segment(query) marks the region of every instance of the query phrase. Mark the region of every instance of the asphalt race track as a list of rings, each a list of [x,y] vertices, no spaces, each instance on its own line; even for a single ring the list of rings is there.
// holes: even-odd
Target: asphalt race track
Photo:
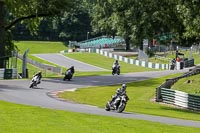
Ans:
[[[21,80],[0,80],[0,100],[28,105],[37,106],[47,108],[77,112],[84,113],[100,115],[117,117],[137,119],[145,120],[167,124],[185,126],[200,127],[200,122],[196,121],[178,119],[165,117],[156,116],[140,114],[136,113],[124,112],[122,113],[108,112],[101,108],[96,108],[98,107],[88,105],[73,103],[65,101],[59,99],[54,97],[58,91],[69,90],[76,88],[80,88],[90,86],[96,86],[116,84],[148,79],[151,78],[160,77],[171,74],[177,72],[184,71],[185,73],[188,69],[183,70],[175,71],[166,70],[168,71],[157,71],[141,72],[126,74],[115,76],[109,75],[111,76],[103,76],[81,77],[75,77],[70,81],[63,81],[62,78],[54,79],[43,79],[41,84],[39,85],[37,89],[30,89],[29,86],[30,80],[23,79]],[[109,99],[105,99],[106,102]]]
[[[80,71],[106,71],[105,69],[101,68],[91,65],[75,60],[67,57],[61,54],[32,54],[35,56],[40,58],[44,60],[46,60],[53,63],[58,65],[61,66],[69,68],[69,67],[74,66],[75,68],[75,70]]]

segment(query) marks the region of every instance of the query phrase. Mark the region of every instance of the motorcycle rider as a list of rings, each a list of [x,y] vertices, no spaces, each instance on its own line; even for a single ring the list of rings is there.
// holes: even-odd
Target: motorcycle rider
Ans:
[[[75,72],[74,66],[71,66],[70,68],[66,70],[65,74],[65,78],[64,76],[63,80],[67,79],[70,80],[73,76],[73,75]]]
[[[113,101],[113,105],[116,110],[116,105],[118,101],[116,101],[117,97],[121,96],[122,95],[126,95],[126,88],[127,88],[126,84],[122,84],[122,87],[117,89],[116,92],[116,94],[112,97],[111,104]]]
[[[75,72],[74,66],[71,66],[70,68],[65,71],[71,70],[72,76]]]
[[[171,60],[170,69],[170,70],[174,70],[175,68],[176,62],[175,58]]]
[[[32,77],[38,76],[38,80],[39,78],[38,84],[42,83],[41,82],[42,77],[42,73],[43,72],[39,71]]]
[[[113,64],[113,69],[116,67],[120,67],[120,65],[118,61],[119,60],[115,60],[115,62]]]
[[[120,72],[120,65],[118,61],[119,60],[115,60],[115,62],[113,64],[112,68],[112,72],[113,74],[116,73],[116,69],[119,69]]]

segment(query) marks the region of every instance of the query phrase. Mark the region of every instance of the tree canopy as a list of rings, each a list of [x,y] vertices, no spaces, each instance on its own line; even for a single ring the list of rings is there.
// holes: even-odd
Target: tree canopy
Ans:
[[[109,32],[113,32],[117,35],[124,37],[126,41],[128,50],[129,46],[129,41],[136,45],[140,45],[145,38],[151,40],[157,36],[161,36],[166,33],[176,35],[174,39],[181,45],[185,45],[188,43],[192,44],[193,42],[199,43],[200,31],[199,23],[200,17],[199,19],[200,11],[199,13],[200,1],[198,0],[185,1],[181,0],[153,0],[155,1],[149,0],[97,0],[93,10],[92,16],[92,20],[93,30],[96,31],[106,32],[108,34],[112,34]],[[157,41],[162,41],[161,39]]]
[[[1,15],[0,20],[0,48],[0,68],[5,67],[5,57],[10,54],[8,52],[6,56],[6,51],[9,51],[9,49],[6,50],[6,46],[11,46],[13,42],[9,41],[10,37],[7,37],[11,35],[9,34],[8,34],[13,26],[20,22],[20,23],[24,23],[26,24],[28,29],[33,33],[35,33],[38,26],[43,17],[52,16],[59,16],[65,12],[69,12],[74,8],[76,0],[27,0],[0,0],[0,11]],[[11,48],[12,47],[7,47],[7,48]]]
[[[9,49],[13,49],[12,41],[8,41],[11,37],[10,29],[14,27],[18,23],[24,24],[33,34],[36,33],[39,25],[39,31],[55,32],[58,38],[65,38],[75,40],[80,40],[86,38],[87,33],[102,34],[112,36],[120,36],[124,38],[126,43],[126,49],[129,50],[131,45],[141,46],[143,39],[150,39],[148,40],[157,39],[160,43],[169,44],[172,39],[181,45],[191,45],[194,43],[199,43],[200,39],[200,29],[199,25],[200,19],[200,0],[194,0],[187,1],[181,0],[132,0],[28,0],[30,1],[22,0],[0,0],[0,67],[4,66],[3,65],[1,58],[9,54],[9,50],[5,50],[5,48]],[[162,35],[167,35],[172,36],[165,39],[161,39]],[[50,23],[47,27],[46,23]]]

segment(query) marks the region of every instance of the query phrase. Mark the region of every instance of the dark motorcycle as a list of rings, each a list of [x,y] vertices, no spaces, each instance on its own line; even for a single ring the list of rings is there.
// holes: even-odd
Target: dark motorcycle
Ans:
[[[129,99],[127,95],[120,95],[122,96],[118,96],[115,100],[112,100],[108,101],[105,107],[106,112],[107,111],[114,110],[119,113],[123,112]],[[115,106],[114,104],[115,102]]]
[[[33,76],[32,80],[31,80],[29,88],[32,88],[37,87],[37,86],[40,82],[39,76]]]
[[[175,70],[176,68],[176,60],[174,58],[172,61],[171,59],[170,70]]]
[[[66,71],[65,76],[63,79],[65,82],[66,78],[69,82],[72,78],[73,76],[73,74],[70,69]]]
[[[120,75],[120,66],[117,66],[113,65],[112,68],[112,75],[116,75],[114,74]]]

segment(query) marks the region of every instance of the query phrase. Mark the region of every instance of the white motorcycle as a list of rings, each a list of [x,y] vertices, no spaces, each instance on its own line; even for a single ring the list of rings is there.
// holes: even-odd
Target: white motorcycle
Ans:
[[[106,111],[115,110],[119,113],[123,112],[129,99],[127,95],[125,94],[120,96],[119,96],[113,101],[111,100],[106,103],[105,109]],[[115,102],[115,106],[114,104]]]
[[[36,86],[40,83],[39,76],[33,76],[32,80],[31,80],[29,88],[31,88],[38,87]]]

